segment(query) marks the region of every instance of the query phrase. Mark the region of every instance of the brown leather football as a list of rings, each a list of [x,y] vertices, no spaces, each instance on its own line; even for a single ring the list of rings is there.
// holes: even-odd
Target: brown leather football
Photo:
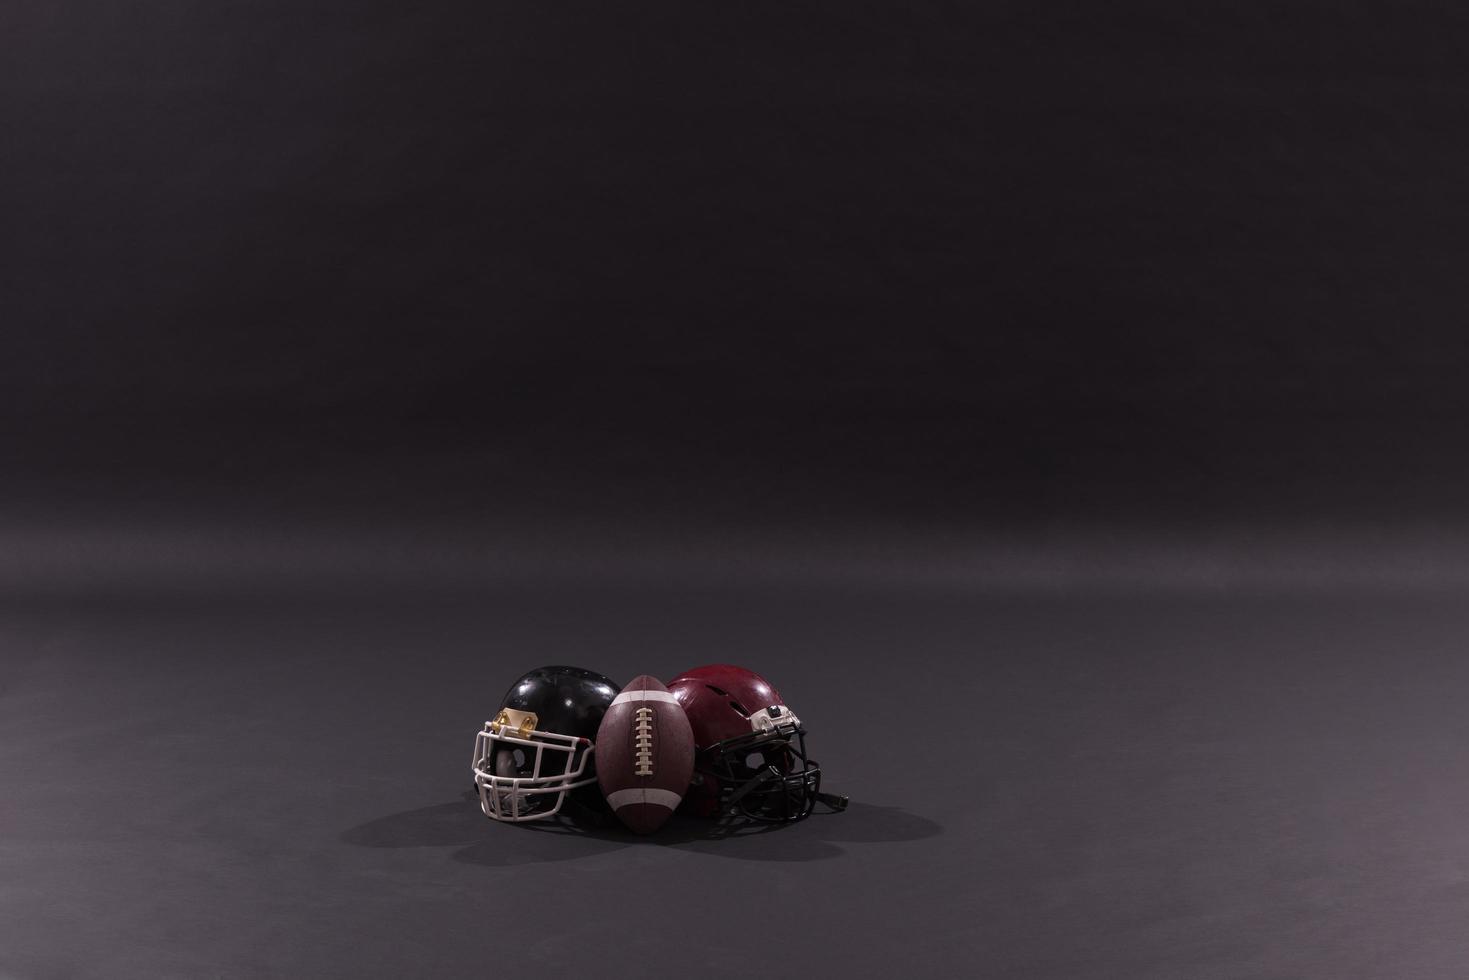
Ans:
[[[681,705],[658,678],[641,674],[626,685],[603,717],[597,734],[595,756],[598,781],[609,805],[628,828],[639,834],[648,834],[659,828],[677,808],[689,786],[693,770],[695,748],[690,724]]]

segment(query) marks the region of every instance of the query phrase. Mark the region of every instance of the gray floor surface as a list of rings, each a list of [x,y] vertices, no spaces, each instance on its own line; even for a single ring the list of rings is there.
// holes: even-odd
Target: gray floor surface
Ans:
[[[294,589],[93,591],[7,598],[0,612],[0,975],[8,979],[566,975],[1121,978],[1461,978],[1469,958],[1469,711],[1468,608],[1459,594],[1401,591],[1003,590],[802,583],[725,585],[606,581],[510,583],[452,591]],[[465,797],[472,736],[518,671],[543,662],[576,662],[624,679],[721,660],[766,672],[807,722],[830,787],[853,795],[852,809],[775,831],[718,840],[703,823],[680,820],[656,840],[486,822]]]

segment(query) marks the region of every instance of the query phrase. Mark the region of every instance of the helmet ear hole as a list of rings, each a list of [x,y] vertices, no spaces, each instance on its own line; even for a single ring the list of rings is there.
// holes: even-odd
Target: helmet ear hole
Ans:
[[[761,769],[765,763],[764,754],[759,751],[754,751],[747,754],[744,760],[745,766],[752,771]]]
[[[521,747],[501,746],[495,750],[493,767],[496,775],[505,778],[513,778],[527,776],[526,764],[530,755]]]

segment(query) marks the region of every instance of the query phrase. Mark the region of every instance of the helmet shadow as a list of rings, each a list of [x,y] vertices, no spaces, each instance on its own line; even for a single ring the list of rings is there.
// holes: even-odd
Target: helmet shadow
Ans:
[[[438,804],[384,816],[348,829],[338,836],[342,842],[363,848],[457,847],[451,856],[457,862],[493,867],[577,860],[636,846],[664,846],[727,859],[763,862],[795,862],[834,859],[847,853],[840,843],[874,844],[917,840],[942,834],[941,824],[899,808],[852,802],[844,813],[817,813],[791,824],[758,824],[704,819],[677,814],[654,835],[637,836],[610,818],[600,819],[594,814],[566,814],[554,819],[497,827],[480,813],[474,792],[466,792],[460,801]]]

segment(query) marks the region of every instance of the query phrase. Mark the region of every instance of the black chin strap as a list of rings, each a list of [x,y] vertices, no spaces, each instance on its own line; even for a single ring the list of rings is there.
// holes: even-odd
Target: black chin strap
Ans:
[[[585,826],[591,826],[604,829],[615,826],[618,822],[611,812],[588,806],[568,793],[560,812],[567,816],[575,823]]]
[[[782,774],[769,766],[756,777],[748,781],[731,795],[726,802],[726,811],[732,814],[738,811],[738,802],[752,792],[759,789],[772,780],[783,778]],[[850,801],[847,795],[818,792],[815,796],[816,801],[822,803],[834,812],[841,812],[846,810]]]
[[[816,796],[817,801],[827,806],[834,812],[840,812],[845,810],[849,803],[849,797],[846,795],[818,792]]]
[[[732,814],[738,811],[738,802],[751,792],[760,788],[773,779],[780,778],[780,774],[771,767],[767,767],[756,777],[748,781],[733,793],[726,802],[726,811]]]

